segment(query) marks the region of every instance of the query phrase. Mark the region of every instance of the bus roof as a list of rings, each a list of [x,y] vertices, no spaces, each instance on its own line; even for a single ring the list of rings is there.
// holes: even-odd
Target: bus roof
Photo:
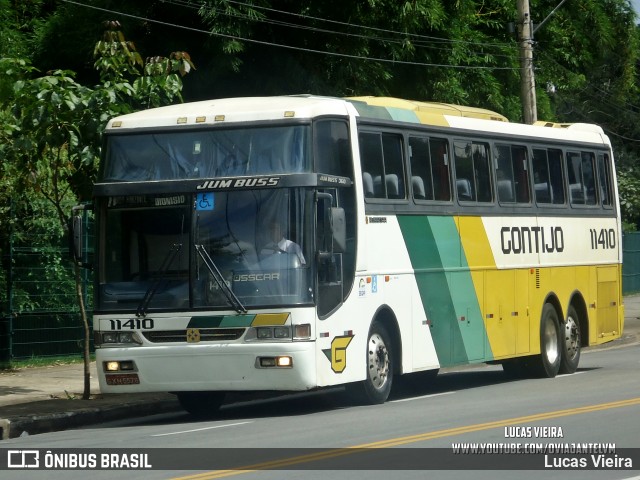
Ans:
[[[361,117],[464,129],[545,138],[553,138],[609,144],[609,140],[598,125],[578,123],[574,124],[543,122],[538,122],[534,125],[511,123],[503,115],[484,109],[443,103],[414,101],[388,97],[369,96],[342,98],[308,95],[226,98],[179,104],[141,111],[117,117],[108,122],[107,131],[138,128],[162,128],[185,125],[200,125],[273,120],[289,118],[312,118],[323,115],[357,115]]]
[[[117,117],[109,121],[107,130],[120,128],[169,127],[179,125],[212,124],[282,119],[287,118],[311,118],[322,115],[349,115],[348,107],[345,101],[338,98],[300,95],[302,96],[246,97],[218,99],[178,104],[141,111]]]
[[[357,109],[366,115],[367,110],[362,107],[362,103],[372,107],[382,107],[391,115],[393,119],[404,120],[408,112],[413,112],[419,123],[444,126],[449,126],[445,116],[454,116],[474,118],[504,122],[508,122],[507,118],[499,113],[484,109],[436,102],[424,102],[407,100],[390,97],[361,96],[363,97],[350,97],[345,100],[353,101]]]

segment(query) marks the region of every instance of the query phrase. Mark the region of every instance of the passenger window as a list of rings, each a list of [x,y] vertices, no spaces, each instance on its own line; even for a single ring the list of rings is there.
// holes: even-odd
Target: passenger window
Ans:
[[[403,160],[402,137],[394,134],[360,132],[359,137],[361,161],[363,176],[363,182],[365,197],[373,198],[404,199],[406,191],[404,177]]]
[[[569,183],[570,201],[572,205],[593,205],[597,204],[595,182],[595,156],[593,152],[567,152],[566,158],[567,164],[567,170]]]
[[[417,200],[428,200],[447,201],[451,200],[448,152],[448,144],[446,140],[442,139],[422,137],[410,137],[409,142],[409,150],[411,165],[411,180],[413,192],[413,197]]]
[[[611,164],[608,154],[598,154],[598,168],[599,178],[600,196],[602,205],[606,207],[612,207],[612,193],[611,170]]]
[[[459,201],[484,202],[491,202],[493,198],[491,186],[491,177],[489,157],[489,149],[487,144],[468,141],[455,141],[454,146],[456,181],[456,187]]]
[[[497,185],[496,187],[499,203],[530,203],[527,151],[525,147],[521,146],[497,145],[496,150],[496,169]]]
[[[563,172],[562,161],[562,151],[554,149],[533,149],[533,157],[532,162],[534,181],[535,201],[539,204],[548,204],[561,205],[565,203]]]

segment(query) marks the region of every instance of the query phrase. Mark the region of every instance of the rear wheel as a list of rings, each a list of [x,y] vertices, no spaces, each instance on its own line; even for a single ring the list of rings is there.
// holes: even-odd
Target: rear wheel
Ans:
[[[552,378],[556,376],[560,368],[562,354],[560,329],[557,311],[551,304],[546,303],[543,308],[540,327],[540,344],[541,352],[539,356],[534,357],[531,365],[533,373],[538,376]]]
[[[373,322],[369,334],[367,343],[366,358],[367,372],[365,380],[351,387],[351,392],[362,402],[368,404],[380,404],[386,401],[390,392],[393,380],[393,355],[390,338],[385,328],[377,322]]]
[[[194,417],[203,418],[208,418],[216,416],[224,400],[225,394],[224,392],[179,392],[176,394],[181,407]]]
[[[579,363],[581,351],[581,337],[578,314],[572,305],[568,311],[567,318],[561,327],[562,333],[562,354],[560,368],[560,373],[572,374],[576,371]]]

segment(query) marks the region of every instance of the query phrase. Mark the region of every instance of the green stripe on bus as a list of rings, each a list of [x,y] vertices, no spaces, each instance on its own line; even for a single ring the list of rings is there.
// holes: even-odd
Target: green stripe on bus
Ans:
[[[398,216],[398,220],[409,254],[414,269],[423,307],[431,324],[431,333],[440,364],[444,366],[490,359],[491,355],[477,296],[462,248],[458,231],[453,217]]]
[[[420,121],[415,113],[415,112],[408,110],[399,108],[391,107],[385,107],[391,116],[393,120],[398,121],[416,123],[420,123]]]
[[[200,316],[192,317],[189,322],[187,328],[218,328],[241,327],[249,327],[256,315],[250,315],[236,315]]]

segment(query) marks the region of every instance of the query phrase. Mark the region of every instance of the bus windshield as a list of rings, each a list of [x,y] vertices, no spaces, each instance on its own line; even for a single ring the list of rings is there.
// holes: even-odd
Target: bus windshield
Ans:
[[[232,176],[311,172],[311,158],[307,151],[310,126],[282,126],[200,130],[188,132],[164,132],[109,135],[106,156],[100,176],[102,182],[166,180],[208,178]]]
[[[195,195],[108,197],[103,206],[104,226],[100,259],[102,272],[97,297],[98,309],[105,311],[136,309],[140,313],[156,310],[183,310],[189,308],[215,310],[239,309],[230,298],[236,297],[242,308],[308,304],[312,302],[312,266],[314,197],[311,189],[303,188],[211,192]]]

